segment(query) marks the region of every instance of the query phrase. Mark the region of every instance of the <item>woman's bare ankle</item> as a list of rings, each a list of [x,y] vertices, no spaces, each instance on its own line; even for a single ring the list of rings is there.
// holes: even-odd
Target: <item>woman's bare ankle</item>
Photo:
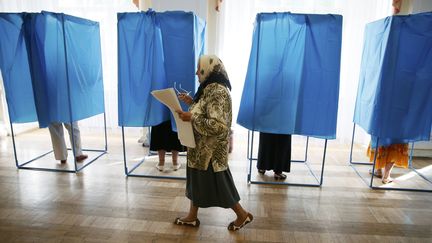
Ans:
[[[186,216],[180,218],[180,220],[187,222],[189,222],[193,221],[197,219],[197,216],[190,215],[186,215]]]

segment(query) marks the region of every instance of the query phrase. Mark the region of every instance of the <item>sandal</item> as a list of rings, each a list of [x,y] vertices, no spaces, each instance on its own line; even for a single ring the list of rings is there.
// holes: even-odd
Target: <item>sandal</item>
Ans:
[[[275,171],[274,176],[274,178],[277,180],[284,180],[288,177],[284,174],[282,173],[276,173]]]
[[[164,170],[164,165],[158,165],[158,163],[155,167],[161,172],[165,171]]]
[[[387,184],[393,182],[394,179],[390,177],[386,178],[383,178],[382,181],[383,184]]]
[[[233,231],[237,231],[242,228],[247,224],[251,222],[252,222],[253,218],[253,215],[249,213],[248,213],[246,218],[241,225],[237,226],[233,223],[236,221],[232,221],[228,226],[228,230]]]
[[[264,175],[266,171],[267,170],[259,169],[258,168],[258,173],[263,174]]]
[[[173,164],[172,167],[173,170],[176,171],[181,168],[181,163],[176,163],[178,164]]]
[[[184,221],[179,218],[181,217],[179,217],[175,219],[174,224],[179,225],[181,225],[193,227],[197,227],[201,224],[200,223],[199,219],[198,219],[191,221]]]

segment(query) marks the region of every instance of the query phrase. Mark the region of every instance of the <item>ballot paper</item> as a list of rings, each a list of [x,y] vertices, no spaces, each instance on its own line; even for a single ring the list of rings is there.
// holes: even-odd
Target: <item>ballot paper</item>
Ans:
[[[176,94],[173,88],[167,88],[169,89],[155,90],[150,93],[155,97],[155,98],[168,107],[173,114],[175,121],[180,142],[183,145],[190,148],[194,148],[196,146],[191,122],[186,122],[181,120],[179,116],[175,111],[178,110],[182,110],[180,103]]]

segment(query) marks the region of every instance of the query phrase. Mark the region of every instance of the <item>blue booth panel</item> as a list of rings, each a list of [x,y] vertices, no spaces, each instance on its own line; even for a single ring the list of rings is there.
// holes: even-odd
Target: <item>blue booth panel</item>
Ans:
[[[182,88],[189,91],[193,94],[198,87],[197,78],[195,74],[197,67],[199,56],[204,53],[205,43],[205,22],[191,12],[173,11],[166,11],[168,12],[158,13],[157,15],[161,28],[164,52],[166,74],[168,82],[171,87],[176,81],[176,84],[181,84]],[[187,106],[183,105],[183,109],[187,110]]]
[[[30,62],[37,114],[40,127],[46,127],[52,122],[72,122],[93,116],[104,112],[103,85],[99,23],[59,13],[42,12],[41,14],[28,15],[25,23],[26,29],[27,47],[30,52]]]
[[[354,118],[354,122],[360,126],[373,136],[382,138],[379,144],[384,145],[395,143],[429,140],[432,122],[432,13],[424,13],[406,16],[393,16],[370,23],[366,27],[361,69]]]
[[[195,74],[198,58],[203,52],[205,39],[205,22],[190,12],[183,12],[177,11],[158,13],[150,11],[138,13],[118,13],[119,77],[118,81],[119,91],[119,126],[135,127],[150,126],[156,125],[169,118],[170,114],[168,109],[153,97],[150,92],[154,90],[173,87],[174,83],[184,89],[190,91],[195,92],[197,85]]]
[[[338,15],[297,14],[287,13],[262,13],[257,15],[256,19],[251,52],[237,122],[244,127],[251,130],[269,133],[284,134],[296,134],[331,139],[335,138],[336,132],[339,86],[340,60],[342,29],[342,16]]]
[[[32,83],[24,34],[23,24],[24,20],[24,14],[18,13],[0,13],[0,67],[3,78],[4,85],[9,114],[11,123],[24,123],[37,121],[37,118],[33,92]]]

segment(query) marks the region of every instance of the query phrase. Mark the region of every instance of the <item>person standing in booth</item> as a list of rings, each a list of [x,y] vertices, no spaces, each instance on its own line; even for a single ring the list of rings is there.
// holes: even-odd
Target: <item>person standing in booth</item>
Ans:
[[[399,143],[395,142],[388,145],[378,147],[378,151],[377,149],[371,146],[375,146],[376,142],[376,138],[372,137],[371,142],[367,150],[367,154],[371,162],[374,161],[375,153],[377,150],[378,152],[376,159],[375,170],[374,176],[382,179],[382,184],[387,184],[393,182],[393,178],[391,178],[391,172],[394,166],[405,168],[408,168],[408,163],[409,157],[408,152],[409,148],[407,143]],[[369,172],[372,173],[372,168]]]
[[[77,162],[81,162],[88,158],[88,156],[82,153],[81,142],[80,131],[77,122],[72,122],[72,127],[67,123],[61,123],[57,122],[53,122],[48,126],[51,138],[55,159],[60,161],[62,164],[67,162],[67,149],[64,137],[63,125],[68,131],[71,144],[73,144],[75,152],[75,158]],[[73,143],[72,140],[72,130],[73,128]]]
[[[291,158],[291,135],[287,134],[275,134],[265,133],[261,132],[260,134],[258,154],[257,167],[259,173],[264,175],[267,170],[274,170],[274,178],[277,180],[285,180],[287,176],[282,172],[290,172]]]
[[[166,152],[172,152],[172,170],[176,171],[181,168],[181,164],[178,160],[178,156],[179,152],[183,152],[187,150],[179,141],[177,132],[172,131],[171,120],[167,120],[155,126],[152,126],[151,128],[150,151],[158,151],[159,163],[155,166],[161,172],[165,170],[165,156]]]

